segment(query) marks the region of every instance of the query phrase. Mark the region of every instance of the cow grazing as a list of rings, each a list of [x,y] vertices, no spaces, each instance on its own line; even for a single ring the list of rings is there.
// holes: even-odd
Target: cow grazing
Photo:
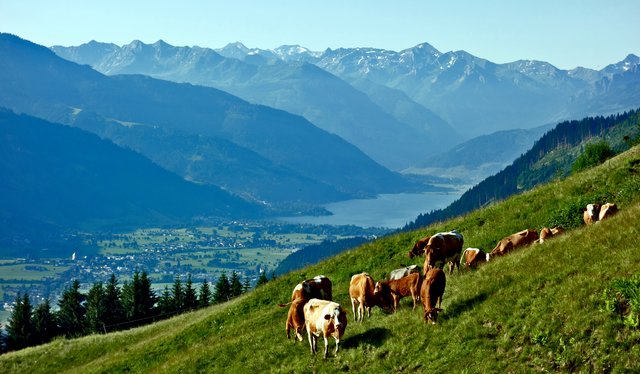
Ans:
[[[422,275],[418,272],[414,272],[402,278],[398,279],[376,282],[374,293],[380,295],[386,293],[390,294],[393,301],[393,308],[394,312],[397,310],[400,299],[406,296],[411,296],[413,303],[413,310],[415,310],[417,300],[420,294],[420,288],[422,281]]]
[[[540,232],[539,236],[538,243],[542,244],[547,239],[551,237],[560,235],[565,232],[563,228],[559,226],[556,226],[550,229],[546,227],[543,227]]]
[[[426,276],[427,271],[435,267],[437,263],[442,262],[443,264],[448,262],[450,267],[450,273],[452,273],[454,269],[458,267],[462,250],[463,242],[463,236],[455,230],[454,231],[438,233],[431,237],[424,249],[425,255],[425,259],[423,272]]]
[[[436,323],[438,314],[441,310],[441,304],[446,284],[446,279],[444,271],[437,268],[435,268],[428,271],[422,283],[420,294],[423,303],[425,323],[429,322]]]
[[[618,210],[617,205],[614,203],[606,203],[601,206],[600,211],[598,217],[598,221],[601,221],[614,215]]]
[[[400,279],[412,273],[415,273],[420,271],[419,267],[418,266],[414,264],[414,265],[407,266],[403,268],[392,270],[389,276],[389,280],[395,280]]]
[[[286,331],[287,339],[291,338],[290,337],[290,330],[293,330],[297,339],[301,341],[303,340],[302,333],[303,329],[305,326],[304,307],[308,301],[308,300],[302,298],[298,298],[290,303],[290,308],[289,310],[285,327]],[[294,337],[294,344],[296,340]]]
[[[311,279],[306,280],[296,285],[292,293],[291,302],[298,298],[302,298],[309,301],[311,298],[315,298],[332,301],[332,284],[329,278],[323,275],[319,275]]]
[[[460,265],[464,264],[467,269],[473,268],[477,267],[480,263],[488,262],[490,258],[490,254],[486,253],[480,249],[476,248],[466,248],[463,253],[460,260]]]
[[[585,223],[585,224],[589,225],[593,224],[598,221],[599,217],[600,209],[601,208],[599,204],[588,204],[585,209],[583,209],[584,213],[583,214],[583,219]]]
[[[432,236],[427,236],[417,241],[412,248],[408,253],[408,258],[413,258],[424,254],[424,249],[431,237]]]
[[[305,323],[312,355],[316,353],[317,337],[321,335],[324,339],[325,344],[324,357],[326,360],[328,353],[328,337],[333,336],[336,342],[335,354],[338,353],[340,339],[343,335],[347,325],[347,312],[337,303],[331,301],[316,299],[315,298],[308,301],[304,306],[304,313]]]
[[[491,256],[499,256],[504,255],[520,247],[528,245],[538,240],[538,234],[536,230],[531,229],[527,229],[511,235],[502,239],[498,242],[496,246],[490,253]]]
[[[374,306],[378,306],[384,309],[388,309],[391,302],[391,297],[385,293],[379,294],[375,294],[375,283],[372,277],[365,273],[360,273],[352,276],[350,283],[349,291],[355,322],[363,321],[365,310],[367,313],[367,317],[370,317],[371,309]],[[356,305],[358,305],[357,314],[356,311]]]

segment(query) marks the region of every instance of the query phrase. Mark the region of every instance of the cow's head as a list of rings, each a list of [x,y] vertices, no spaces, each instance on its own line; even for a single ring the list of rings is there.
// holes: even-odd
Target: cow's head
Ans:
[[[411,258],[424,254],[424,251],[425,247],[429,241],[430,240],[430,236],[428,236],[417,241],[412,248],[408,253],[408,257]]]
[[[435,324],[437,321],[438,313],[443,310],[439,308],[433,308],[426,310],[424,313],[424,317],[425,323],[432,322],[430,323]]]

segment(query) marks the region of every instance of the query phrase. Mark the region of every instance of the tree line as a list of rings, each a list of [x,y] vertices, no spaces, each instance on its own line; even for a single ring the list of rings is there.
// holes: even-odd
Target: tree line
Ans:
[[[93,284],[86,294],[81,292],[79,280],[75,280],[66,288],[57,304],[57,310],[53,309],[48,298],[34,308],[27,293],[17,295],[14,307],[5,330],[1,335],[1,347],[4,352],[46,343],[59,336],[73,338],[96,333],[106,333],[151,323],[184,312],[206,307],[212,304],[225,302],[246,292],[251,288],[247,277],[243,283],[235,270],[229,277],[223,272],[212,290],[206,278],[196,290],[189,273],[184,281],[177,275],[171,287],[165,286],[163,291],[157,296],[146,272],[135,271],[131,280],[125,281],[120,288],[117,277],[113,274],[106,283],[100,281]],[[263,272],[258,280],[256,286],[266,283],[268,279]]]

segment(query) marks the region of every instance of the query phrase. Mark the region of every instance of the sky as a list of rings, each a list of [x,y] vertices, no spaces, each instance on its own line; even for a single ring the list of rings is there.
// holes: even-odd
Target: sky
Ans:
[[[290,0],[185,0],[181,1],[147,0],[76,1],[64,0],[0,0],[0,30],[46,46],[60,45],[67,46],[78,45],[94,40],[124,45],[134,40],[151,43],[161,39],[174,46],[195,46],[219,48],[233,42],[240,42],[249,47],[267,49],[296,44],[318,51],[343,47],[372,47],[399,51],[426,42],[442,52],[464,50],[476,56],[499,64],[523,59],[546,61],[561,69],[572,69],[579,66],[595,69],[620,61],[631,53],[640,56],[640,0],[438,0],[322,0],[318,1]]]

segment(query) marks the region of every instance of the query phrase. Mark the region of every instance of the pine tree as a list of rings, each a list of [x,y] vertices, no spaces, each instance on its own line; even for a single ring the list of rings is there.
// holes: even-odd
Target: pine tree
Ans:
[[[266,272],[261,272],[261,273],[256,283],[256,287],[257,287],[268,282],[269,281],[266,275]]]
[[[139,307],[140,303],[139,296],[139,292],[137,292],[137,287],[139,287],[140,281],[140,273],[136,270],[131,281],[129,282],[125,281],[122,288],[122,303],[125,315],[127,321],[135,321],[140,318]]]
[[[211,293],[209,285],[207,280],[205,278],[199,290],[198,303],[199,307],[201,308],[209,306],[211,301]]]
[[[230,280],[230,294],[231,298],[233,298],[239,296],[243,293],[243,287],[238,274],[234,271],[233,270]]]
[[[43,344],[49,342],[58,334],[57,323],[55,316],[51,309],[49,299],[45,299],[36,309],[33,314],[33,325],[36,344]]]
[[[146,271],[143,271],[140,277],[139,290],[140,309],[140,313],[142,317],[149,317],[154,315],[154,309],[157,299],[154,291],[153,290],[151,280],[150,280]]]
[[[250,281],[249,277],[245,277],[243,284],[243,293],[244,293],[248,292],[251,288]]]
[[[7,328],[7,350],[17,350],[34,345],[34,330],[31,317],[32,307],[27,293],[22,296],[19,293],[16,297],[14,310],[11,314]]]
[[[158,300],[158,314],[165,318],[174,311],[174,303],[168,286],[165,285],[164,289],[161,295]]]
[[[179,274],[175,278],[174,283],[172,288],[173,304],[173,311],[181,311],[184,307],[184,292]]]
[[[63,292],[62,297],[58,303],[59,309],[57,316],[60,328],[67,338],[77,337],[84,334],[84,330],[85,308],[83,304],[85,297],[79,290],[80,285],[78,280],[73,280],[71,285]]]
[[[105,318],[108,313],[106,306],[105,290],[103,286],[102,282],[96,282],[89,291],[87,295],[86,312],[86,325],[89,332],[96,333],[106,332]]]
[[[118,282],[116,277],[113,273],[105,287],[104,304],[105,308],[108,312],[104,317],[104,323],[108,331],[114,330],[117,326],[125,321],[125,313],[121,298],[121,291],[117,284]]]
[[[184,293],[184,309],[194,309],[197,307],[198,303],[196,292],[193,286],[191,275],[190,272],[187,276],[187,280],[185,284]]]
[[[214,297],[214,302],[219,303],[225,302],[229,300],[231,295],[231,288],[226,272],[222,272],[222,273],[217,282],[215,286]]]

